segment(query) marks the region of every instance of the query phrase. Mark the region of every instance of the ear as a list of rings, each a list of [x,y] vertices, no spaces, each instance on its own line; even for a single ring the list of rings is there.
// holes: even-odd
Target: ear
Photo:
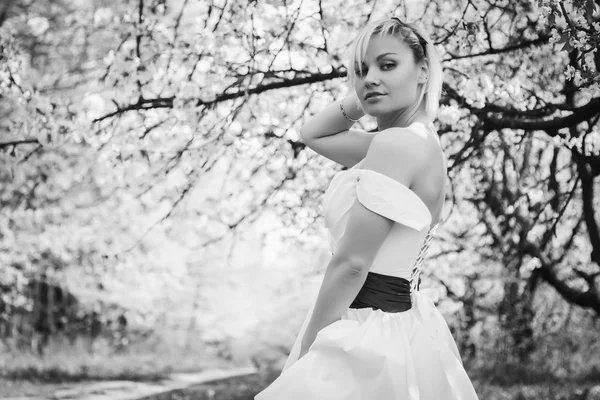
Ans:
[[[428,79],[429,75],[429,66],[428,59],[425,58],[420,64],[419,84],[420,83],[426,83]]]

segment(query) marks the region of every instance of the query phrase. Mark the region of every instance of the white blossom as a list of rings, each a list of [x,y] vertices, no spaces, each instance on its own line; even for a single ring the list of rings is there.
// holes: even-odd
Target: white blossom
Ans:
[[[438,115],[438,119],[443,123],[449,125],[453,125],[457,123],[460,118],[460,112],[457,107],[451,106],[441,106]]]
[[[104,7],[103,8],[99,8],[94,14],[94,26],[98,27],[101,26],[106,25],[110,22],[113,17],[113,12],[110,8]]]
[[[552,28],[551,32],[551,36],[549,39],[549,43],[553,44],[559,41],[561,36],[558,32],[556,28]]]
[[[26,22],[31,30],[31,31],[34,36],[39,36],[46,32],[47,31],[49,27],[49,23],[47,19],[43,17],[33,17]]]

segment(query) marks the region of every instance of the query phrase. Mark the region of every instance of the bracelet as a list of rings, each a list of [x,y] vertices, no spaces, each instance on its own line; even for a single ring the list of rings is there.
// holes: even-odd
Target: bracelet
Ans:
[[[340,108],[343,115],[346,119],[352,122],[356,122],[361,118],[355,119],[351,118],[345,111],[344,107],[343,106],[343,100],[338,104],[340,104]]]

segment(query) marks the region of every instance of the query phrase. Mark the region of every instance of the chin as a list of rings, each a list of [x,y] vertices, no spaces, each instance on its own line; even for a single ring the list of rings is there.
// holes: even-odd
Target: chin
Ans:
[[[366,113],[373,114],[378,114],[382,113],[386,114],[390,112],[391,111],[389,105],[387,105],[379,103],[374,103],[376,104],[367,104],[363,105],[363,109],[364,109]]]
[[[395,116],[401,113],[405,109],[401,108],[394,108],[386,107],[379,105],[371,105],[370,107],[364,108],[365,113],[373,117]]]

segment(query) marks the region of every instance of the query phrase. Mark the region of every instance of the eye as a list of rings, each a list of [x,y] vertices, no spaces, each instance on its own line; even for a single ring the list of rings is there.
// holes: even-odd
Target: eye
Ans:
[[[389,63],[384,63],[381,67],[382,70],[389,70],[394,68],[395,67],[395,63],[387,62]]]
[[[363,65],[362,70],[358,68],[355,68],[355,75],[360,77],[367,74],[368,70],[369,69],[364,66]]]

